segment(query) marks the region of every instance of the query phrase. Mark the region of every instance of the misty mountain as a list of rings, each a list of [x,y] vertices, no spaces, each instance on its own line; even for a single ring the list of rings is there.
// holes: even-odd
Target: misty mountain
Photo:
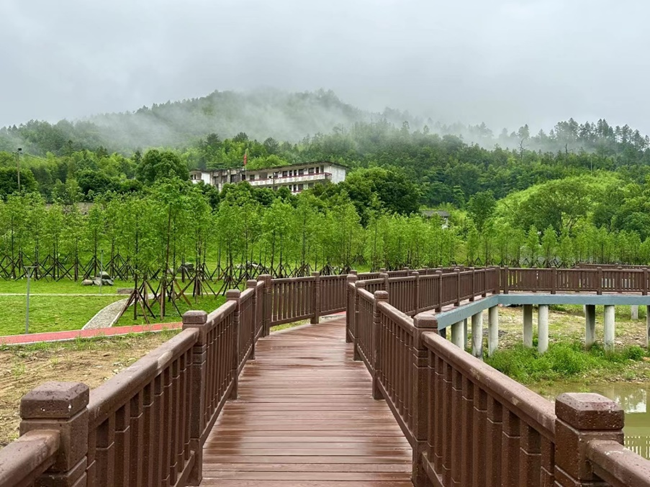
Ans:
[[[159,147],[182,149],[197,145],[210,134],[216,134],[223,140],[245,132],[247,138],[261,141],[271,138],[278,141],[296,143],[316,134],[349,133],[355,126],[381,124],[412,132],[456,136],[468,144],[476,144],[487,149],[500,148],[547,153],[576,153],[585,152],[606,155],[645,152],[650,146],[650,139],[628,126],[612,126],[602,119],[594,123],[586,122],[581,124],[572,119],[558,123],[546,133],[542,130],[533,135],[527,124],[514,131],[504,129],[497,135],[486,125],[443,124],[431,118],[420,119],[398,109],[386,108],[382,113],[365,111],[343,101],[332,91],[290,93],[269,89],[248,92],[216,91],[204,97],[143,107],[133,112],[101,114],[73,122],[65,120],[52,124],[42,121],[33,121],[0,129],[0,151],[14,152],[20,146],[29,154],[44,155],[49,152],[58,155],[68,155],[78,150],[103,150],[128,154],[140,149]]]
[[[407,119],[417,124],[408,114],[388,108],[384,113],[370,113],[343,102],[331,91],[288,93],[275,90],[259,90],[245,93],[216,91],[205,97],[143,107],[133,112],[95,115],[85,120],[70,122],[65,120],[54,124],[38,121],[31,121],[23,125],[0,129],[0,150],[10,151],[21,145],[34,154],[49,152],[59,154],[82,148],[95,149],[101,146],[110,151],[129,152],[138,149],[152,147],[184,147],[211,133],[226,139],[244,131],[250,138],[263,140],[269,137],[283,141],[297,142],[306,136],[321,133],[330,133],[336,128],[350,127],[359,122],[369,122],[381,119],[400,124]]]

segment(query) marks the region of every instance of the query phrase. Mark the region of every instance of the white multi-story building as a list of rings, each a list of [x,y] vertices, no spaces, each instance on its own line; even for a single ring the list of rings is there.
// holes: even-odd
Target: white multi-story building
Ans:
[[[338,164],[324,161],[302,164],[298,164],[264,169],[248,170],[244,167],[233,169],[220,169],[208,171],[190,171],[190,178],[195,184],[200,181],[215,186],[220,192],[225,184],[232,184],[247,181],[251,186],[264,187],[275,189],[286,186],[294,193],[299,193],[304,190],[313,188],[317,184],[323,184],[328,181],[335,184],[344,181],[346,177],[347,168]]]

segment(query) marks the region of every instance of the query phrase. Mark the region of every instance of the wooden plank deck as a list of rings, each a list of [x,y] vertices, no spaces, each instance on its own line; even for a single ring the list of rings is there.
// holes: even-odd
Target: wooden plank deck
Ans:
[[[247,364],[240,378],[238,400],[228,402],[205,444],[203,466],[203,486],[264,487],[345,487],[382,486],[411,487],[411,449],[384,401],[373,400],[371,396],[371,378],[362,362],[354,362],[352,346],[345,343],[345,317],[336,317],[320,324],[287,330],[260,340],[257,345],[256,359]]]

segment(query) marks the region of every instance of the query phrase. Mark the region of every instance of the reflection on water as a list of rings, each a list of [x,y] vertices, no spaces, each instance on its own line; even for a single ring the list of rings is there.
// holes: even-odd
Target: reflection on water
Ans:
[[[565,392],[591,392],[598,393],[617,402],[625,410],[625,446],[631,449],[645,458],[650,459],[650,412],[648,406],[648,399],[650,395],[650,385],[646,384],[610,383],[591,385],[588,390],[576,388],[575,384],[556,384],[532,389],[552,401],[558,395]]]

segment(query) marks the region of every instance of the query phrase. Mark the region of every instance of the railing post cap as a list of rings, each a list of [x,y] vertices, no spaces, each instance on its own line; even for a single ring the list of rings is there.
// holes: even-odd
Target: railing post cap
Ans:
[[[413,271],[409,274],[412,276],[418,277],[421,274],[417,271]]]
[[[320,277],[321,273],[317,271],[312,271],[311,274],[312,277]]]
[[[185,312],[182,317],[182,321],[184,325],[188,325],[205,324],[207,321],[208,315],[206,311],[198,310],[190,310]]]
[[[247,280],[247,288],[255,288],[257,285],[257,281],[253,279],[251,280]]]
[[[555,403],[555,411],[558,419],[579,430],[619,430],[623,428],[624,424],[624,411],[618,404],[613,401],[598,394],[592,393],[565,393],[558,396]]]
[[[349,274],[356,275],[358,274],[357,270],[352,269],[352,270],[349,271]]]
[[[236,289],[231,289],[226,292],[226,296],[227,300],[235,300],[240,298],[241,292],[240,290]]]
[[[357,281],[358,279],[359,278],[355,275],[348,275],[347,278],[347,282],[353,283]]]
[[[387,291],[383,291],[379,290],[381,291],[375,291],[374,296],[376,300],[388,300],[388,293]]]
[[[414,317],[413,323],[416,328],[420,328],[437,329],[438,325],[437,318],[435,315],[429,314],[419,314]]]
[[[384,273],[386,272],[386,268],[380,268],[379,271],[380,273]]]
[[[82,383],[74,382],[47,382],[40,385],[26,394],[21,400],[20,407],[20,412],[22,419],[26,420],[31,419],[68,419],[74,416],[81,411],[88,405],[89,399],[89,390],[88,386]]]

